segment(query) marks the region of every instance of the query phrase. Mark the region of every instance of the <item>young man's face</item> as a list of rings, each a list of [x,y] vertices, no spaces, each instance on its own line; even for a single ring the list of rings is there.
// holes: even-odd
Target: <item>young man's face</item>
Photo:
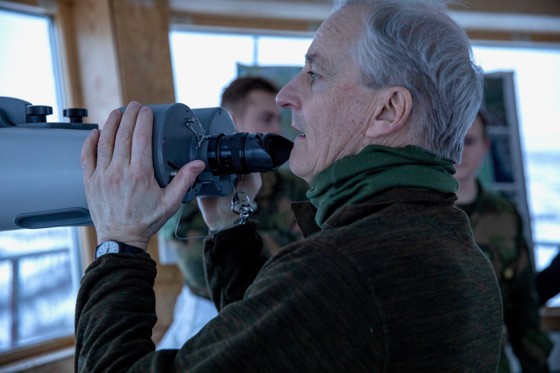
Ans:
[[[275,99],[275,95],[269,92],[261,90],[254,90],[247,96],[245,110],[241,115],[235,117],[235,124],[238,132],[249,132],[270,133],[281,134],[280,117],[280,109],[276,103]]]
[[[489,140],[485,137],[484,132],[483,125],[478,115],[470,128],[465,137],[461,163],[455,165],[456,170],[455,177],[459,182],[473,181],[476,178],[480,167],[489,149]]]

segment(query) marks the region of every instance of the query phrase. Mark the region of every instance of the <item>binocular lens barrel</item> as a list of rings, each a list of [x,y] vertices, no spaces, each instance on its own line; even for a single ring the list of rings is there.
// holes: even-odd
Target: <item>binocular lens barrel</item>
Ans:
[[[266,172],[276,168],[288,160],[293,144],[290,140],[275,134],[249,133],[236,133],[228,135],[222,134],[208,137],[207,157],[208,161],[208,165],[213,175],[244,174],[256,172]]]

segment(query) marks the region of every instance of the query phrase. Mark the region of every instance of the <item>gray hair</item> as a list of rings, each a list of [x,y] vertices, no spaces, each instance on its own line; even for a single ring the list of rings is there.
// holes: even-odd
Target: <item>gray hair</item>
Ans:
[[[439,156],[460,163],[464,138],[476,115],[482,99],[483,89],[483,78],[482,69],[474,63],[469,39],[464,31],[445,13],[446,3],[442,1],[412,0],[346,0],[335,2],[334,10],[353,5],[360,5],[364,7],[364,19],[366,31],[361,37],[353,42],[351,52],[362,74],[363,84],[370,88],[375,89],[391,86],[401,86],[407,88],[412,95],[413,105],[411,117],[412,135],[417,145],[421,146],[435,153]]]

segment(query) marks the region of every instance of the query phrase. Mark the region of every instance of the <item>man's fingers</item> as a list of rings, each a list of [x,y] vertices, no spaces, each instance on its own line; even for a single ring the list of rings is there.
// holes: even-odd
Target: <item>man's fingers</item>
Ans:
[[[84,143],[82,147],[81,154],[81,166],[84,179],[85,180],[89,179],[93,174],[95,170],[97,162],[97,147],[100,131],[94,128],[89,134]]]
[[[122,115],[119,110],[113,110],[110,114],[103,127],[100,136],[98,137],[97,150],[97,167],[100,167],[104,169],[108,167],[112,160],[113,154],[115,135],[119,126],[119,122]]]
[[[111,162],[116,162],[119,164],[129,164],[131,159],[131,150],[134,132],[138,116],[141,106],[138,102],[132,101],[128,105],[118,126],[114,143],[114,153]]]
[[[152,152],[152,143],[153,121],[153,112],[147,107],[142,107],[139,112],[136,121],[136,127],[135,127],[132,141],[131,160],[131,164],[135,167],[140,167],[148,169],[153,169]]]

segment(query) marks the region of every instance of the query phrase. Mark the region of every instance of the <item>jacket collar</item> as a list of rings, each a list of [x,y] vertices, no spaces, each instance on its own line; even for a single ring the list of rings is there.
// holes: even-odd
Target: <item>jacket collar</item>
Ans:
[[[343,207],[326,220],[324,224],[320,227],[316,224],[315,217],[317,210],[309,201],[297,202],[292,202],[291,206],[297,223],[306,238],[313,234],[323,230],[335,228],[347,225],[359,219],[379,212],[396,203],[416,203],[434,205],[438,204],[450,206],[454,205],[457,198],[454,193],[443,193],[417,188],[396,187],[375,196],[369,201],[358,204],[352,204]]]

